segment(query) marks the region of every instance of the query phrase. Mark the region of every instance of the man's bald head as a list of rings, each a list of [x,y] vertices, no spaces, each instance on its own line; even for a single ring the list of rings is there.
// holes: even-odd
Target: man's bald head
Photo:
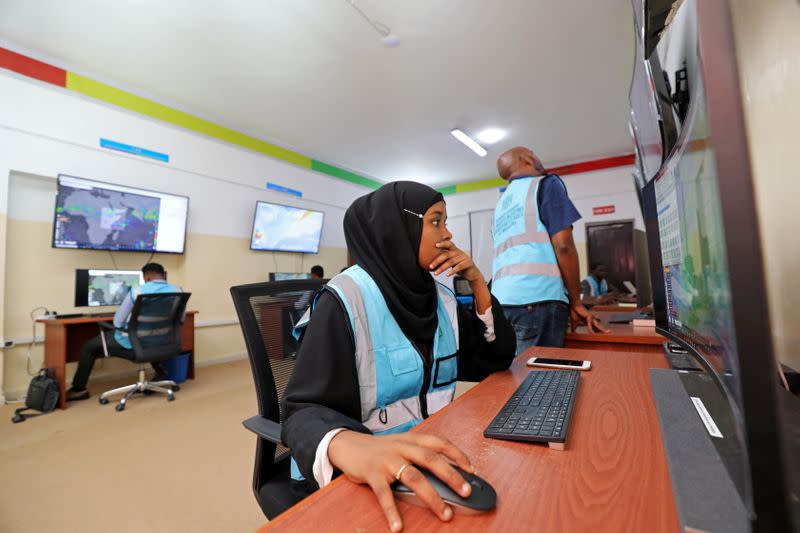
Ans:
[[[529,148],[518,146],[505,151],[497,160],[497,168],[500,176],[504,179],[509,180],[519,176],[532,176],[546,174],[546,170],[538,157]]]

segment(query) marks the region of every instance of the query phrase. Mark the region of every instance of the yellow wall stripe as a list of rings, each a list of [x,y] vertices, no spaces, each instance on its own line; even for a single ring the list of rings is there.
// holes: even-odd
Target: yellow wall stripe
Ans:
[[[475,181],[456,185],[456,192],[459,193],[469,192],[491,188],[496,188],[506,186],[508,183],[500,177]]]
[[[91,79],[72,72],[67,71],[66,88],[82,94],[156,119],[221,140],[276,158],[286,161],[298,166],[311,169],[311,159],[298,153],[263,141],[183,112]]]

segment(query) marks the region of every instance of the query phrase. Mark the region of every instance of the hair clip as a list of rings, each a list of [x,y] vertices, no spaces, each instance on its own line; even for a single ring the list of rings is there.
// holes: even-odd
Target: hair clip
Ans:
[[[419,214],[404,208],[403,210],[408,213],[413,215],[421,219],[423,219],[424,218],[422,214]]]

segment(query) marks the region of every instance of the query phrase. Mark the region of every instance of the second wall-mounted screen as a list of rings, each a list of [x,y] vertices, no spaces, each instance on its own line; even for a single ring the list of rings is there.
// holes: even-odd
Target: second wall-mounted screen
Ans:
[[[324,217],[323,212],[258,201],[256,207],[250,246],[252,250],[312,253],[318,253]]]

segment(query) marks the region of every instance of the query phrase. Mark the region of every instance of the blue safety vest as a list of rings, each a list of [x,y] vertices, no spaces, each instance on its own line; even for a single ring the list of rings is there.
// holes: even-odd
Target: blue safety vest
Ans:
[[[567,292],[561,276],[556,257],[547,229],[540,219],[537,199],[539,184],[543,178],[528,177],[512,180],[499,200],[494,214],[493,233],[494,255],[493,263],[492,292],[502,305],[525,305],[545,301],[561,301],[568,303]]]
[[[438,306],[438,325],[434,336],[432,365],[426,369],[421,355],[403,332],[391,313],[379,288],[367,272],[358,266],[353,266],[331,279],[323,289],[333,292],[342,303],[347,313],[354,340],[361,406],[361,422],[375,435],[405,432],[417,425],[427,416],[434,413],[453,401],[458,371],[457,360],[458,340],[457,301],[452,291],[437,282]],[[299,336],[308,323],[314,308],[310,308],[295,326],[295,335]],[[292,461],[292,479],[303,479],[293,459]]]
[[[155,280],[144,283],[137,292],[134,287],[128,294],[132,302],[135,302],[136,297],[140,294],[169,293],[180,293],[182,290],[164,280]],[[133,349],[127,334],[119,330],[115,330],[115,340],[122,346],[128,349]],[[126,329],[128,321],[126,319]]]
[[[590,287],[590,292],[589,296],[602,296],[608,293],[607,281],[604,278],[599,284],[592,275],[588,275],[583,281],[587,281]]]

